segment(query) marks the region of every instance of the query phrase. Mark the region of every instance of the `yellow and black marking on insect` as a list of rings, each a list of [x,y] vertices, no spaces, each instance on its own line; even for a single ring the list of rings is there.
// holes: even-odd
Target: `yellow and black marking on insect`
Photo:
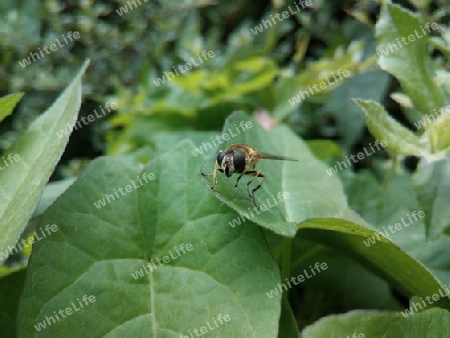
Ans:
[[[260,189],[266,179],[266,175],[259,170],[255,168],[256,164],[263,159],[278,160],[299,161],[296,159],[259,152],[254,148],[245,144],[234,144],[229,146],[218,154],[213,173],[208,174],[200,173],[204,176],[213,176],[214,185],[210,189],[214,191],[217,184],[217,171],[224,173],[227,177],[231,177],[234,173],[239,174],[234,187],[237,188],[239,182],[243,175],[249,175],[254,177],[247,183],[247,191],[255,206],[257,207],[254,197],[254,193],[259,189]],[[249,185],[258,177],[263,178],[255,188],[250,191]]]

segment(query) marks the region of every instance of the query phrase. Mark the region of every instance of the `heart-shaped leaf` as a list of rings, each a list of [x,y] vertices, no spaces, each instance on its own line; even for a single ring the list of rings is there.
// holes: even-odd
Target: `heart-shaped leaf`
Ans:
[[[143,168],[127,159],[115,158],[103,158],[93,161],[79,179],[42,215],[41,230],[45,232],[45,224],[56,224],[59,230],[37,242],[33,248],[19,313],[18,326],[21,336],[47,337],[52,336],[114,336],[179,337],[206,331],[213,336],[228,337],[277,337],[281,295],[271,299],[262,295],[279,283],[279,273],[259,228],[255,225],[233,228],[228,223],[237,215],[211,196],[197,176],[204,158],[192,156],[190,150],[195,146],[189,141],[184,141],[171,151],[157,158]],[[56,317],[60,310],[65,316]]]
[[[265,131],[254,120],[243,113],[236,112],[230,115],[217,142],[208,142],[215,146],[219,146],[219,140],[221,150],[232,144],[245,143],[255,148],[259,151],[298,159],[298,161],[280,161],[262,160],[258,165],[259,169],[267,176],[265,183],[255,194],[255,199],[259,209],[254,206],[246,188],[246,184],[249,179],[243,178],[239,184],[237,191],[234,187],[238,175],[236,174],[230,178],[219,172],[215,195],[241,215],[232,225],[239,226],[246,218],[281,235],[293,237],[296,231],[296,224],[308,218],[317,217],[340,217],[363,223],[354,216],[349,208],[339,179],[335,176],[327,174],[327,167],[312,155],[307,145],[290,130],[282,125],[271,131]],[[204,173],[212,173],[218,148],[216,154],[206,163],[202,169]],[[212,177],[202,178],[208,186],[212,187]],[[253,188],[258,184],[252,183]]]

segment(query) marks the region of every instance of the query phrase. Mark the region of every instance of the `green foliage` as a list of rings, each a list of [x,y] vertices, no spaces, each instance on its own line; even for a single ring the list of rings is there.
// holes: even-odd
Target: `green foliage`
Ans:
[[[275,286],[279,279],[278,271],[260,231],[256,226],[244,226],[234,229],[227,223],[236,217],[235,213],[214,199],[196,176],[203,158],[191,156],[192,142],[185,141],[141,169],[136,163],[121,159],[106,158],[93,161],[79,179],[44,215],[41,224],[61,224],[60,230],[35,246],[29,271],[34,277],[26,280],[19,316],[20,335],[34,331],[33,325],[45,319],[46,314],[59,310],[61,304],[68,304],[80,297],[80,292],[86,292],[97,297],[94,304],[86,307],[85,311],[76,313],[63,322],[53,324],[36,335],[71,334],[84,317],[83,330],[95,336],[110,334],[120,336],[125,333],[135,335],[144,331],[153,337],[165,336],[169,331],[187,335],[189,330],[203,326],[213,318],[228,314],[232,319],[225,325],[219,326],[214,333],[220,336],[248,335],[257,337],[274,336],[278,330],[278,319],[280,311],[280,296],[272,299],[260,295]],[[143,173],[154,173],[155,179],[99,209],[94,204],[103,197],[103,192],[129,184],[139,176],[143,179]],[[123,309],[109,320],[99,322],[98,311],[105,313],[117,306]],[[154,264],[154,270],[135,279],[133,275],[148,264]],[[72,265],[72,274],[66,275],[64,264]],[[167,169],[175,166],[183,169],[168,173]],[[165,259],[160,263],[164,256],[170,257],[170,265]],[[183,255],[182,246],[189,247]],[[203,297],[204,292],[210,293],[210,297]],[[36,285],[41,285],[36,296]]]
[[[229,113],[231,107],[236,110],[251,111],[263,106],[273,112],[273,117],[280,120],[285,118],[301,103],[289,104],[302,88],[313,86],[325,81],[327,77],[345,69],[364,71],[367,66],[358,66],[358,55],[362,46],[350,47],[345,54],[339,55],[333,60],[312,63],[307,71],[297,76],[285,75],[275,80],[276,74],[284,71],[276,68],[274,62],[261,54],[248,56],[245,49],[233,54],[229,52],[210,59],[202,70],[194,70],[182,76],[177,77],[163,84],[156,78],[146,86],[145,91],[133,96],[129,90],[121,89],[118,97],[114,99],[119,105],[132,114],[117,117],[111,121],[113,127],[123,127],[119,132],[113,131],[107,138],[117,140],[111,143],[110,155],[121,153],[118,145],[125,143],[130,145],[121,151],[129,151],[153,142],[154,133],[148,134],[149,129],[158,131],[171,130],[175,127],[183,130],[187,124],[210,128],[219,128],[217,116],[224,119]],[[325,94],[345,82],[344,80],[326,88],[321,94]],[[185,122],[178,124],[170,122],[174,119]],[[215,70],[206,70],[210,68],[216,68],[221,64],[225,65]],[[147,123],[146,127],[142,129],[142,123]],[[212,121],[211,117],[212,113],[216,116]],[[147,117],[142,120],[142,115]],[[161,122],[166,125],[161,127]]]
[[[395,152],[406,155],[424,156],[427,150],[423,148],[418,137],[408,129],[390,117],[382,106],[372,101],[365,101],[356,99],[355,102],[362,110],[368,127],[373,136],[375,136],[380,142],[385,141],[387,144],[387,148]]]
[[[399,6],[388,3],[382,7],[381,15],[376,27],[377,47],[380,56],[378,62],[381,68],[387,71],[398,79],[407,95],[409,95],[416,109],[425,114],[429,114],[435,110],[444,106],[445,99],[442,92],[433,79],[433,65],[432,60],[427,51],[427,47],[428,39],[427,34],[431,30],[439,28],[435,22],[432,27],[430,22],[422,22],[410,12]],[[401,45],[398,49],[390,48],[389,44]],[[387,52],[387,56],[381,52]]]
[[[256,6],[249,1],[218,3],[206,0],[174,2],[152,1],[121,15],[116,10],[129,2],[51,2],[5,2],[0,5],[0,40],[0,70],[4,91],[18,93],[0,98],[1,147],[7,148],[0,163],[10,154],[20,154],[20,161],[0,171],[3,192],[1,204],[0,337],[118,336],[144,337],[180,337],[212,324],[211,337],[351,337],[362,333],[366,337],[449,336],[450,226],[448,215],[450,176],[449,51],[448,5],[432,1],[411,1],[409,10],[392,3],[354,2],[335,3],[320,1],[259,32],[256,28],[291,5],[283,0]],[[254,196],[261,209],[255,208],[247,192],[248,175],[234,189],[237,174],[230,178],[218,172],[218,185],[211,191],[212,177],[200,174],[213,172],[218,151],[234,143],[246,143],[263,152],[294,158],[299,161],[261,161],[257,166],[268,178]],[[80,31],[80,40],[23,68],[18,61],[69,31]],[[76,122],[78,110],[83,117],[92,113],[92,102],[117,102],[118,111],[75,132],[57,133]],[[65,90],[39,118],[37,106],[48,105],[89,53],[93,61],[84,79],[85,106],[81,106],[81,79],[88,64],[83,65]],[[176,73],[177,66],[198,61],[203,52],[212,52],[190,71]],[[6,257],[18,241],[35,242]],[[387,147],[368,153],[371,145],[386,140]],[[330,84],[329,79],[345,71],[349,73]],[[52,223],[58,230],[47,232]],[[242,131],[241,123],[252,124]]]
[[[0,99],[0,122],[4,120],[6,117],[12,113],[14,108],[18,102],[19,102],[23,95],[23,93],[19,93],[17,94],[9,95]]]
[[[6,152],[11,158],[7,157],[7,166],[1,171],[0,182],[4,190],[3,197],[4,201],[1,205],[0,213],[1,217],[0,228],[2,235],[0,242],[0,253],[11,251],[7,248],[14,246],[28,221],[41,196],[43,189],[61,156],[67,143],[70,134],[58,137],[57,132],[75,123],[79,107],[81,103],[81,78],[87,63],[66,90],[52,106],[31,125],[28,130],[21,135]],[[34,187],[30,192],[29,186]],[[39,139],[37,143],[35,138]]]
[[[248,116],[242,113],[237,113],[232,115],[226,120],[222,135],[226,133],[230,134],[234,131],[235,136],[228,144],[239,143],[250,144],[260,150],[269,153],[277,153],[277,149],[285,149],[283,156],[299,159],[302,163],[287,161],[280,161],[269,163],[261,163],[260,168],[267,176],[267,180],[255,196],[257,202],[269,208],[271,212],[262,212],[260,216],[255,209],[244,185],[235,190],[226,177],[218,176],[217,197],[240,214],[261,225],[279,234],[291,237],[295,235],[296,224],[306,219],[316,217],[347,217],[354,219],[349,214],[345,196],[338,178],[326,175],[326,167],[312,156],[306,144],[285,127],[281,126],[270,132],[265,131],[253,120],[248,121],[253,127],[238,135],[234,126],[239,126],[240,122],[248,120]],[[203,168],[203,172],[212,172],[215,164],[209,159]],[[212,186],[212,179],[202,178],[208,186]],[[298,207],[298,201],[303,201],[303,207]],[[289,193],[285,196],[280,197],[280,193]],[[300,176],[304,180],[297,180]],[[226,147],[225,143],[222,148]]]
[[[352,334],[356,337],[408,337],[413,335],[419,337],[440,337],[444,335],[443,328],[447,327],[450,323],[450,315],[449,311],[441,309],[431,309],[415,315],[413,320],[397,314],[379,313],[370,313],[357,311],[344,315],[328,317],[306,328],[303,333],[305,338],[348,336]]]

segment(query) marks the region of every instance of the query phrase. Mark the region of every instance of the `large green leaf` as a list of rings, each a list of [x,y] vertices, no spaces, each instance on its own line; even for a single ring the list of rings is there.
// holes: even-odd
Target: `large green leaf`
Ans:
[[[298,222],[303,236],[310,236],[313,240],[325,243],[345,252],[349,252],[371,267],[373,271],[390,282],[399,290],[407,296],[426,295],[438,289],[441,285],[433,275],[417,261],[391,242],[383,239],[371,248],[365,245],[364,240],[374,235],[374,228],[367,224],[348,208],[341,184],[336,177],[327,175],[325,165],[314,158],[305,144],[282,125],[268,133],[252,122],[253,127],[239,134],[234,131],[234,137],[225,144],[221,144],[221,150],[231,143],[247,143],[262,151],[301,159],[301,165],[297,162],[266,162],[263,172],[267,174],[268,179],[256,196],[256,200],[261,204],[266,203],[265,196],[275,196],[280,192],[289,192],[290,198],[264,212],[249,214],[254,208],[243,183],[236,191],[234,187],[235,179],[230,180],[218,172],[218,182],[215,195],[240,214],[258,224],[279,234],[290,236],[292,222]],[[231,134],[240,123],[249,118],[246,114],[234,113],[226,121],[222,134]],[[215,159],[211,159],[207,164],[212,171]],[[205,178],[206,182],[211,186],[211,179]],[[229,224],[240,227],[241,219],[239,223]]]
[[[219,315],[229,315],[231,319],[211,332],[211,336],[224,337],[277,337],[281,307],[281,296],[270,299],[264,293],[275,287],[279,280],[278,269],[270,254],[260,229],[255,225],[233,228],[227,223],[235,218],[236,214],[211,196],[197,176],[204,156],[194,157],[189,151],[195,146],[189,141],[184,141],[175,148],[143,167],[121,158],[103,158],[93,161],[76,182],[45,212],[41,224],[57,224],[60,230],[34,244],[18,318],[19,337],[87,337],[174,337],[187,336],[209,323],[214,327]],[[34,326],[60,310],[77,305],[84,295],[95,296],[95,302],[38,332]],[[139,187],[121,196],[99,208],[93,205],[108,194],[114,194],[133,182]],[[142,276],[136,279],[131,275],[153,261],[156,268],[148,273],[141,270]],[[155,178],[145,183],[142,173],[154,174]],[[179,247],[192,245],[192,250],[183,254]],[[158,264],[158,258],[165,264]]]
[[[362,110],[368,127],[372,135],[380,141],[387,141],[387,148],[401,154],[410,155],[421,156],[425,154],[425,150],[421,144],[418,137],[391,117],[389,115],[381,105],[376,102],[369,100],[354,99],[354,101]]]
[[[218,183],[215,194],[218,198],[238,212],[242,217],[236,219],[235,226],[240,226],[244,217],[281,235],[293,237],[296,231],[296,224],[308,218],[317,217],[342,217],[363,224],[362,220],[357,219],[348,208],[346,199],[339,179],[335,176],[327,174],[327,167],[312,155],[307,145],[283,124],[270,132],[261,128],[254,119],[243,113],[232,113],[226,122],[221,135],[227,135],[231,138],[220,145],[220,150],[231,144],[240,143],[247,144],[263,152],[295,158],[299,162],[262,160],[257,166],[268,176],[263,186],[255,193],[255,199],[260,209],[256,209],[249,197],[246,187],[247,178],[243,178],[240,182],[237,191],[234,187],[238,174],[228,178],[223,173],[218,173]],[[204,173],[213,172],[217,151],[202,169]],[[243,131],[241,122],[250,122],[252,127]],[[208,186],[212,187],[212,177],[202,178]],[[266,205],[266,211],[261,205]]]
[[[299,235],[318,242],[326,244],[336,249],[347,253],[358,260],[362,262],[373,271],[384,278],[389,281],[391,285],[407,296],[427,296],[436,293],[442,286],[435,277],[423,265],[406,253],[395,244],[383,238],[375,239],[373,231],[364,228],[347,221],[336,219],[310,219],[299,224]],[[446,298],[435,303],[450,308],[450,300]]]
[[[14,108],[19,101],[22,97],[24,93],[18,93],[10,95],[0,98],[0,122],[4,120],[7,116],[11,114]]]
[[[348,337],[368,338],[377,337],[393,338],[406,337],[410,338],[435,337],[448,337],[448,328],[450,325],[450,313],[446,310],[437,308],[428,310],[410,317],[405,317],[399,314],[361,311],[356,311],[341,315],[335,315],[324,318],[309,326],[302,331],[302,337],[307,338],[312,338],[325,337],[329,338]]]
[[[0,195],[0,244],[0,251],[3,252],[9,245],[13,247],[39,200],[47,182],[62,154],[68,141],[70,133],[58,138],[57,133],[75,122],[81,102],[81,78],[87,66],[86,62],[72,82],[50,108],[33,122],[23,135],[19,137],[5,153],[4,157],[11,155],[13,159],[19,159],[0,172],[0,186],[2,187]]]
[[[442,92],[433,80],[434,70],[432,60],[427,51],[428,37],[425,26],[432,31],[432,26],[426,26],[426,22],[421,22],[418,17],[400,6],[387,2],[382,8],[380,17],[376,25],[377,51],[380,67],[396,77],[400,82],[405,91],[409,96],[414,104],[415,108],[425,114],[432,114],[436,108],[438,110],[444,106],[446,101]]]
[[[371,178],[370,173],[358,174],[354,184],[349,188],[348,193],[353,196],[349,201],[355,210],[377,227],[377,230],[389,235],[389,239],[408,254],[423,264],[443,284],[450,284],[450,237],[443,232],[448,220],[445,216],[448,199],[445,192],[448,184],[445,174],[446,161],[427,163],[424,161],[420,163],[417,173],[412,177],[406,173],[394,173],[389,180],[382,184]],[[398,223],[402,226],[400,230],[392,228]],[[419,215],[416,219],[412,214]],[[359,190],[356,186],[360,186]]]

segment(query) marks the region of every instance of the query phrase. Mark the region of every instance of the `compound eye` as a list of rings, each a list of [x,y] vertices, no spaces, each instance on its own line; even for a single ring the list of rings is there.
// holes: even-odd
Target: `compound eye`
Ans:
[[[244,170],[245,166],[245,157],[243,153],[239,152],[233,152],[233,160],[235,172],[240,173]]]
[[[221,164],[226,152],[224,151],[220,151],[217,157],[217,162],[220,166]]]

